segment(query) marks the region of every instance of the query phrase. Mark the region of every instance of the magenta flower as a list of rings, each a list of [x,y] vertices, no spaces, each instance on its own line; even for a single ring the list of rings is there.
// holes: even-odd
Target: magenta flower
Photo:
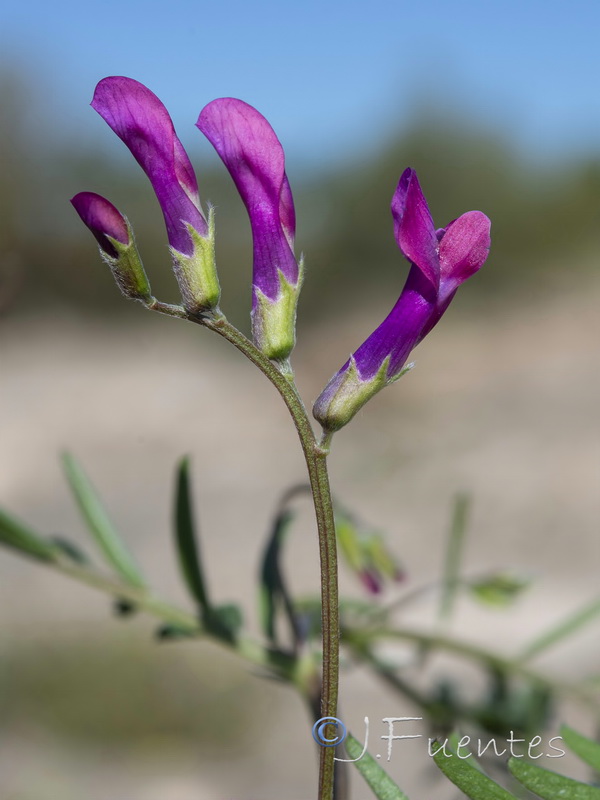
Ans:
[[[81,192],[71,199],[72,204],[84,223],[94,235],[103,253],[113,258],[117,257],[118,253],[114,243],[111,239],[127,246],[130,242],[130,235],[127,222],[124,216],[117,210],[115,206],[102,196],[91,192]]]
[[[163,212],[176,273],[186,308],[193,311],[214,307],[217,303],[219,293],[214,266],[214,245],[212,231],[202,212],[196,178],[190,161],[174,129],[172,121],[165,107],[153,93],[139,82],[125,77],[108,77],[98,82],[91,105],[124,142],[149,178]]]
[[[240,100],[229,98],[221,98],[211,102],[202,111],[198,119],[197,126],[213,145],[229,171],[248,212],[253,238],[253,336],[256,343],[271,359],[285,360],[293,348],[297,297],[301,282],[301,269],[294,255],[295,215],[292,195],[286,174],[283,148],[268,121],[253,107]]]
[[[396,240],[401,251],[411,264],[407,281],[396,304],[388,316],[357,350],[327,385],[315,403],[312,413],[328,433],[342,428],[376,392],[402,375],[404,366],[411,351],[435,326],[447,308],[460,284],[476,272],[486,260],[490,244],[490,220],[480,211],[467,212],[444,228],[436,231],[431,215],[414,170],[408,168],[401,177],[391,204]]]
[[[100,195],[89,192],[83,192],[74,196],[70,201],[84,223],[90,230],[98,242],[103,259],[108,263],[119,286],[124,294],[128,297],[149,302],[151,298],[150,286],[139,256],[128,221],[113,204]]]

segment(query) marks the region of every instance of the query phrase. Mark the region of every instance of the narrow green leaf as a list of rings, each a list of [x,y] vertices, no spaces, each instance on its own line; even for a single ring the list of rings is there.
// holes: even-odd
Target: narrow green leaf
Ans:
[[[562,725],[560,733],[567,746],[571,750],[582,760],[591,767],[598,773],[600,773],[600,743],[584,736],[566,725]]]
[[[280,564],[281,547],[294,517],[293,511],[284,508],[277,515],[273,523],[269,538],[263,556],[260,574],[260,613],[262,625],[265,634],[272,643],[276,639],[275,620],[278,607],[282,605],[286,611],[292,630],[297,633],[295,615],[290,598],[287,592]]]
[[[60,553],[60,548],[53,543],[42,538],[24,523],[0,509],[0,543],[10,547],[33,558],[46,562],[55,560]]]
[[[408,800],[408,798],[371,755],[367,753],[360,757],[364,747],[349,733],[343,744],[350,759],[357,759],[353,763],[372,790],[377,800]]]
[[[454,606],[457,590],[460,585],[460,567],[467,524],[470,501],[466,494],[458,494],[455,498],[451,525],[448,538],[443,578],[439,615],[440,620],[446,620],[451,616]]]
[[[454,752],[446,756],[440,744],[436,741],[432,746],[433,757],[436,764],[448,779],[462,791],[470,800],[517,800],[517,798],[471,764],[472,759],[459,758]]]
[[[83,518],[108,562],[117,572],[126,583],[138,588],[145,588],[145,582],[137,566],[107,514],[95,490],[79,464],[71,454],[65,453],[62,458],[67,479]]]
[[[557,624],[553,626],[523,649],[519,656],[520,663],[529,660],[562,641],[593,620],[600,616],[600,598],[596,598]]]
[[[530,763],[511,758],[508,763],[509,770],[521,784],[544,800],[593,800],[600,800],[600,789],[580,782]]]
[[[177,549],[181,573],[192,596],[204,612],[210,607],[203,573],[192,503],[189,460],[186,456],[179,463],[177,473],[175,512],[175,528]]]

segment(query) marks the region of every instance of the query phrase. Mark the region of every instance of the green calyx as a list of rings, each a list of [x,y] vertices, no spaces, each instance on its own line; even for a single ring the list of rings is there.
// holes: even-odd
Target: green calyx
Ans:
[[[295,344],[295,329],[298,297],[301,289],[303,278],[303,260],[300,259],[298,281],[294,284],[290,283],[282,272],[278,269],[279,289],[276,298],[272,300],[258,289],[255,290],[256,303],[252,313],[252,331],[255,344],[268,358],[279,361],[283,361],[288,358]]]
[[[348,423],[369,399],[382,389],[388,382],[387,372],[390,360],[389,355],[382,363],[377,373],[367,380],[362,379],[358,370],[354,356],[351,356],[349,368],[342,374],[340,382],[328,402],[324,414],[314,414],[325,430],[329,432],[334,432],[340,429]]]
[[[113,257],[100,248],[100,254],[111,270],[117,284],[122,292],[126,297],[148,303],[152,298],[150,284],[142,263],[134,238],[133,231],[127,219],[125,220],[128,232],[128,243],[125,244],[105,234],[106,238],[117,252],[117,256]]]
[[[194,313],[211,310],[217,307],[220,299],[220,287],[216,267],[214,209],[210,206],[208,224],[208,237],[201,236],[191,225],[187,224],[186,228],[193,242],[193,252],[189,257],[174,249],[170,248],[174,264],[174,269],[181,293],[184,307],[189,312]]]

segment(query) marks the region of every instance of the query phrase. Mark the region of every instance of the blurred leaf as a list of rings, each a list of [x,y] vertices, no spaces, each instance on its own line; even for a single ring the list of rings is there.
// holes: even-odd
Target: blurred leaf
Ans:
[[[529,588],[531,581],[528,577],[507,572],[500,572],[480,580],[468,582],[468,587],[473,597],[482,604],[503,608],[508,606],[517,600],[524,591]]]
[[[464,793],[470,800],[518,800],[515,796],[503,788],[468,761],[472,759],[459,758],[453,751],[448,757],[444,753],[443,747],[437,741],[432,744],[433,758],[436,764],[446,777]],[[438,748],[435,752],[434,748]]]
[[[600,743],[584,736],[566,725],[562,725],[560,730],[561,736],[568,747],[571,750],[582,760],[591,767],[598,773],[600,773]]]
[[[370,754],[366,753],[360,758],[364,747],[349,733],[344,742],[345,749],[350,759],[359,759],[353,763],[372,790],[377,800],[408,800],[408,798]]]
[[[288,619],[296,640],[300,634],[294,608],[286,588],[280,564],[280,555],[283,542],[294,516],[293,512],[288,509],[283,509],[277,515],[273,523],[269,538],[264,552],[260,574],[260,614],[263,630],[269,641],[276,642],[276,630],[275,623],[278,606],[282,605],[286,611]]]
[[[109,518],[96,492],[79,464],[71,454],[65,453],[63,457],[63,463],[68,481],[81,513],[90,531],[104,554],[107,561],[117,572],[125,582],[137,588],[145,588],[145,582],[135,562]]]
[[[219,629],[227,632],[230,636],[234,637],[241,628],[243,624],[243,616],[242,611],[239,605],[232,603],[228,603],[219,606],[211,608],[211,624],[216,625]]]
[[[596,618],[600,615],[600,598],[596,598],[579,609],[558,624],[553,626],[523,649],[519,656],[520,661],[528,660],[538,655],[545,650],[563,640]]]
[[[193,513],[193,505],[191,496],[190,473],[190,465],[189,460],[186,456],[179,464],[177,474],[175,514],[175,528],[177,549],[181,573],[192,596],[204,611],[210,607],[204,579]]]
[[[459,494],[455,498],[451,524],[448,538],[445,563],[442,584],[442,588],[439,612],[439,620],[446,620],[450,618],[454,608],[457,591],[460,585],[460,567],[467,524],[467,520],[470,501],[467,495]]]
[[[24,523],[0,509],[0,543],[10,547],[31,557],[44,561],[55,561],[61,550],[56,544],[41,537]]]
[[[70,541],[61,537],[56,536],[52,536],[51,541],[60,549],[62,553],[75,563],[81,565],[89,563],[89,560],[83,551],[76,545]]]
[[[600,800],[600,788],[593,787],[530,763],[511,758],[508,763],[509,770],[512,774],[521,784],[544,800],[594,800]]]
[[[186,638],[190,638],[194,636],[193,632],[186,628],[168,623],[160,626],[159,627],[156,632],[156,636],[159,640],[166,641],[172,641]]]

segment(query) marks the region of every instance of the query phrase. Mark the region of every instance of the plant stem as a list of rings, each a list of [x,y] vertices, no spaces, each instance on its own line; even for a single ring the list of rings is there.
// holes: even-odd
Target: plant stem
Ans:
[[[520,659],[502,656],[481,647],[446,636],[437,634],[430,634],[408,629],[374,628],[358,632],[342,630],[341,641],[362,658],[366,652],[370,652],[370,647],[378,641],[385,639],[395,639],[409,642],[431,651],[440,650],[474,661],[507,675],[512,675],[549,688],[558,693],[571,697],[584,704],[600,717],[600,705],[597,694],[577,685],[565,683],[553,678],[548,677],[524,665]]]
[[[135,607],[164,622],[170,624],[192,636],[209,635],[217,642],[228,647],[253,664],[277,671],[281,676],[292,680],[292,662],[289,669],[279,669],[283,665],[275,662],[271,653],[259,643],[248,637],[239,635],[233,640],[220,639],[212,635],[210,631],[205,631],[199,619],[195,614],[185,611],[154,596],[147,590],[119,582],[85,566],[81,566],[65,560],[44,562],[45,563],[65,575],[116,598],[128,601]]]
[[[333,507],[327,467],[328,446],[322,447],[317,441],[305,408],[296,388],[289,364],[283,373],[248,339],[222,316],[207,315],[190,315],[189,319],[208,328],[229,341],[253,363],[273,384],[283,399],[294,422],[302,447],[308,471],[318,530],[321,579],[321,605],[323,653],[323,663],[320,712],[322,717],[336,717],[339,681],[339,621],[337,553]],[[331,747],[320,747],[319,800],[334,800],[334,761],[335,749]]]

